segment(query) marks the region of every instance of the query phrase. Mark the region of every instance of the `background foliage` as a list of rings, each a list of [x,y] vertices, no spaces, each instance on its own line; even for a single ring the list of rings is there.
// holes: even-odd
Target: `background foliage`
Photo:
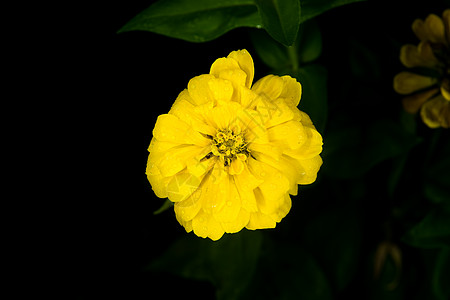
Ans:
[[[100,170],[109,177],[101,187],[111,192],[97,196],[103,201],[89,223],[80,235],[77,246],[78,260],[74,262],[76,273],[69,293],[79,299],[147,299],[163,293],[165,298],[230,299],[448,299],[450,295],[450,142],[448,130],[428,129],[417,116],[408,115],[401,110],[400,97],[392,89],[392,76],[404,69],[398,60],[400,45],[418,42],[411,30],[412,21],[432,13],[440,15],[450,4],[444,0],[422,1],[280,0],[218,0],[212,1],[164,0],[113,4],[104,13],[106,20],[97,33],[102,45],[97,55],[102,71],[108,80],[105,89],[111,97],[98,98],[102,123],[92,140],[111,145],[97,156],[107,160]],[[308,113],[324,138],[323,165],[315,184],[300,187],[299,196],[293,197],[293,207],[287,217],[273,230],[243,231],[212,242],[186,233],[178,224],[171,209],[156,215],[152,214],[165,202],[153,194],[144,174],[151,131],[157,116],[168,111],[174,99],[192,77],[208,72],[211,62],[235,49],[248,49],[255,61],[256,80],[268,74],[290,74],[302,83],[303,93],[299,108]]]

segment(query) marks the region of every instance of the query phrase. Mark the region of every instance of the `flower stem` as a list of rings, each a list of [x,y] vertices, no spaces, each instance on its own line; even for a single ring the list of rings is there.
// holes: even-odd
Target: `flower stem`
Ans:
[[[299,62],[297,48],[294,44],[293,46],[291,46],[287,47],[288,54],[291,64],[293,73],[295,74],[298,72],[299,66]]]

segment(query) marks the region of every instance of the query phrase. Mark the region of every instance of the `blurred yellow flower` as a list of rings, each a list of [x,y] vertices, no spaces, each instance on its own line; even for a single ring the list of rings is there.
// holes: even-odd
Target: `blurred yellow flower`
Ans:
[[[394,79],[394,88],[396,92],[407,96],[402,99],[403,106],[406,111],[410,113],[417,113],[420,109],[420,114],[423,121],[428,127],[433,128],[441,127],[446,128],[450,128],[450,9],[446,9],[443,13],[442,18],[434,14],[430,14],[425,20],[417,19],[412,23],[412,30],[421,42],[416,46],[409,44],[402,46],[400,53],[400,60],[405,67],[412,69],[411,72],[407,71],[402,72],[396,75]],[[434,70],[437,76],[422,75],[428,73],[417,74],[425,68]]]
[[[192,231],[198,236],[218,241],[225,233],[235,233],[244,228],[252,229],[274,228],[289,211],[291,207],[290,195],[297,195],[298,184],[309,184],[315,181],[321,164],[322,138],[315,128],[307,114],[297,109],[301,94],[301,84],[289,76],[266,76],[252,86],[254,72],[253,59],[246,50],[232,51],[227,57],[217,59],[211,66],[210,73],[195,77],[189,81],[187,88],[180,93],[168,114],[160,115],[157,119],[149,149],[149,155],[146,172],[149,181],[156,195],[161,198],[167,197],[173,202],[177,220],[188,232]]]

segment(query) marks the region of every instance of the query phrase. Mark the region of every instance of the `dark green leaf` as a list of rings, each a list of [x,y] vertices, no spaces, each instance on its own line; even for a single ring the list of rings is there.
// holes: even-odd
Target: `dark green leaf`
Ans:
[[[239,299],[301,299],[332,300],[331,290],[327,278],[313,257],[306,251],[297,245],[280,241],[271,241],[264,245],[265,255],[261,255],[255,274],[254,278],[247,290]]]
[[[446,135],[439,136],[435,134],[432,140],[428,146],[429,148],[428,156],[426,167],[426,182],[424,186],[424,194],[431,202],[438,203],[446,203],[450,206],[450,141]],[[439,143],[440,140],[443,143]]]
[[[438,183],[436,183],[429,182],[424,185],[424,194],[430,201],[438,204],[441,203],[446,203],[450,206],[450,187],[447,182],[447,185],[443,185]]]
[[[450,249],[442,249],[439,254],[436,261],[435,268],[433,273],[432,284],[433,292],[437,299],[442,300],[448,300],[450,297]]]
[[[154,211],[153,214],[156,215],[161,213],[165,211],[173,206],[173,202],[168,199],[165,200],[165,201],[158,210]]]
[[[322,211],[319,215],[311,220],[303,229],[303,234],[305,247],[314,256],[328,276],[335,287],[340,291],[344,289],[350,282],[357,271],[361,246],[363,232],[361,226],[362,222],[353,201],[349,201],[343,205]]]
[[[258,259],[262,240],[262,236],[260,231],[252,231],[244,230],[238,233],[230,235],[226,234],[219,240],[215,242],[199,238],[192,235],[186,235],[177,241],[159,258],[152,263],[149,267],[150,270],[168,272],[191,279],[211,281],[216,287],[218,299],[234,299],[246,287],[252,276]]]
[[[330,9],[337,7],[355,2],[360,2],[366,0],[301,0],[302,9],[301,22],[303,22],[319,15]]]
[[[282,69],[286,69],[289,67],[290,63],[289,57],[287,51],[287,47],[279,43],[269,36],[265,30],[252,30],[250,33],[250,37],[255,48],[257,54],[265,64],[272,68],[276,70]]]
[[[253,0],[198,0],[194,1],[188,0],[168,0],[164,1],[158,1],[140,13],[118,31],[123,32],[138,30],[149,31],[193,42],[205,42],[216,38],[230,30],[239,27],[261,27],[261,21]]]
[[[272,37],[279,42],[287,46],[291,46],[296,39],[300,22],[300,4],[299,0],[255,0],[262,22],[263,26]]]
[[[445,247],[450,248],[450,208],[445,206],[434,209],[425,216],[425,218],[408,231],[403,238],[405,242],[413,246],[423,248],[434,248]]]
[[[300,65],[316,60],[320,55],[322,51],[322,36],[317,23],[313,20],[301,24],[299,34],[298,50],[299,56],[299,61]]]
[[[358,177],[368,171],[377,164],[385,160],[404,154],[421,140],[414,135],[405,132],[401,126],[393,121],[385,120],[379,120],[366,126],[355,126],[355,124],[337,125],[330,129],[324,140],[324,153],[323,151],[324,165],[323,170],[332,177],[345,179]]]
[[[325,126],[328,112],[327,99],[327,72],[325,68],[320,65],[310,65],[298,70],[297,78],[302,86],[302,94],[299,109],[307,113],[310,117],[318,130],[323,133]]]

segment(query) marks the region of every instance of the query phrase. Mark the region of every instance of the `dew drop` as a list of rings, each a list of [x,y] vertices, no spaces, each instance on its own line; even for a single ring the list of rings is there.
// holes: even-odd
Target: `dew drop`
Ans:
[[[200,217],[199,220],[199,222],[204,222],[205,221],[203,217]]]
[[[203,228],[203,231],[207,231],[208,230],[207,226],[203,226],[202,230]]]
[[[265,177],[266,175],[266,173],[265,172],[261,172],[260,175],[260,176]]]
[[[227,206],[232,206],[233,202],[232,204],[232,201],[228,201],[227,204]]]

